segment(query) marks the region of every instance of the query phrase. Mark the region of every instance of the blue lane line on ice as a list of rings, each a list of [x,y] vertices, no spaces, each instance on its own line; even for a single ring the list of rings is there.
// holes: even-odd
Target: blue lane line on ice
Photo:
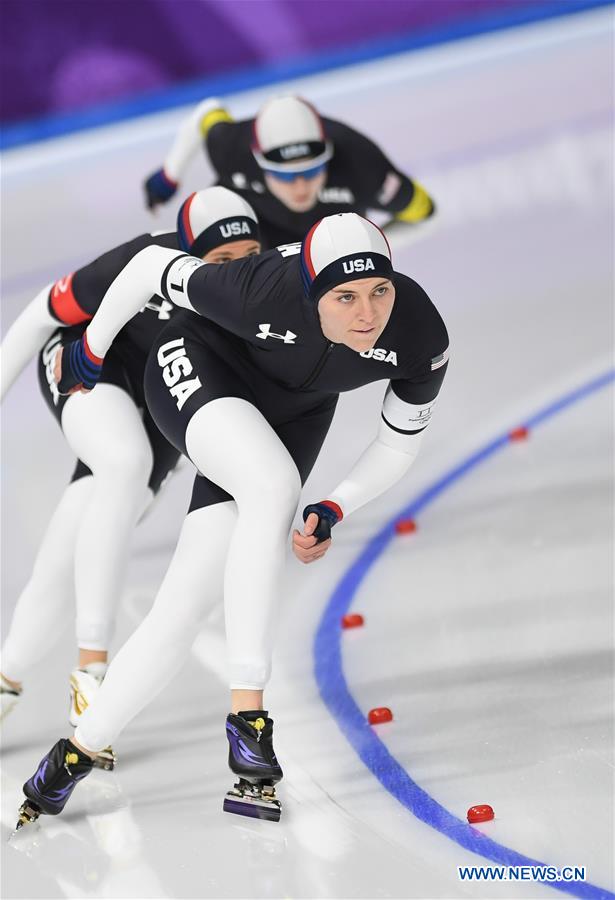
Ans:
[[[612,6],[615,0],[535,0],[527,5],[516,8],[490,10],[471,19],[462,19],[401,34],[368,41],[336,51],[321,51],[298,58],[254,66],[195,80],[158,91],[149,91],[141,95],[94,105],[89,108],[72,112],[55,114],[4,125],[0,131],[0,149],[3,150],[89,128],[101,126],[187,104],[197,103],[205,97],[235,93],[364,62],[399,53],[542,21],[587,12],[602,7]]]
[[[397,761],[366,721],[365,713],[360,709],[349,691],[342,667],[340,618],[347,612],[363,579],[395,536],[394,523],[400,518],[413,518],[456,482],[510,443],[507,431],[472,454],[428,487],[392,518],[368,543],[340,580],[330,598],[320,622],[314,641],[315,675],[322,698],[343,733],[362,761],[386,789],[416,817],[469,851],[502,865],[541,866],[545,864],[525,856],[496,842],[452,814],[420,787]],[[536,427],[562,411],[615,381],[614,369],[571,391],[525,420],[523,424],[530,428]],[[615,897],[610,891],[588,883],[541,883],[580,898],[603,900]]]

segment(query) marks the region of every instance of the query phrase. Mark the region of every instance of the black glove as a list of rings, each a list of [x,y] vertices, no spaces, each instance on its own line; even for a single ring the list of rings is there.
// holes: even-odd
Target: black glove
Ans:
[[[321,543],[327,540],[331,537],[331,528],[338,522],[342,520],[343,516],[341,508],[336,504],[331,501],[320,501],[319,503],[308,505],[303,511],[303,521],[305,522],[311,513],[315,513],[318,517],[319,521],[317,526],[313,533],[317,539],[317,543]]]
[[[146,195],[146,201],[147,207],[151,210],[160,204],[165,203],[177,192],[178,184],[168,177],[163,168],[153,173],[145,182],[144,186]]]
[[[61,377],[58,383],[58,390],[61,395],[68,395],[74,387],[81,387],[90,390],[96,385],[102,372],[103,359],[96,357],[89,348],[86,337],[85,332],[81,339],[67,343],[63,348],[61,364]]]

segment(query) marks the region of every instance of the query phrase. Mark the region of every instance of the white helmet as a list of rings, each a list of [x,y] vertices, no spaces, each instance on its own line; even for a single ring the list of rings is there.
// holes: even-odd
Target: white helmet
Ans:
[[[301,272],[305,294],[315,301],[337,284],[368,277],[393,278],[393,272],[390,247],[383,232],[371,221],[355,213],[341,213],[323,218],[312,227],[303,241],[301,251]]]
[[[300,172],[324,165],[333,155],[333,144],[327,140],[321,118],[312,105],[303,99],[295,96],[280,96],[267,101],[259,111],[254,122],[253,142],[252,151],[260,167],[273,172]]]
[[[177,228],[180,248],[193,255],[203,257],[212,249],[226,243],[241,240],[251,240],[260,241],[258,219],[250,204],[240,196],[229,189],[219,186],[214,186],[191,194],[184,202],[178,211]]]

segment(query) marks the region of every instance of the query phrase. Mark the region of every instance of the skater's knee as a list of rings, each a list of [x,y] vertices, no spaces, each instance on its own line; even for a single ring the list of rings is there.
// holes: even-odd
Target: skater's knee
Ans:
[[[109,479],[116,486],[121,486],[122,490],[145,489],[149,480],[153,464],[153,454],[147,442],[136,444],[120,444],[105,448],[104,457],[92,467],[96,479]]]
[[[294,513],[301,493],[301,482],[298,470],[291,458],[274,469],[261,473],[246,489],[245,493],[237,498],[239,507],[247,500],[255,502],[262,508],[284,515]]]

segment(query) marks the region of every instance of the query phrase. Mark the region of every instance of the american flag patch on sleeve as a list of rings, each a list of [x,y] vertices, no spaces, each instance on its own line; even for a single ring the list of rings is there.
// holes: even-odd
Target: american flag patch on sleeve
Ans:
[[[447,363],[449,356],[449,347],[443,353],[431,359],[431,370],[433,371],[438,369]]]

